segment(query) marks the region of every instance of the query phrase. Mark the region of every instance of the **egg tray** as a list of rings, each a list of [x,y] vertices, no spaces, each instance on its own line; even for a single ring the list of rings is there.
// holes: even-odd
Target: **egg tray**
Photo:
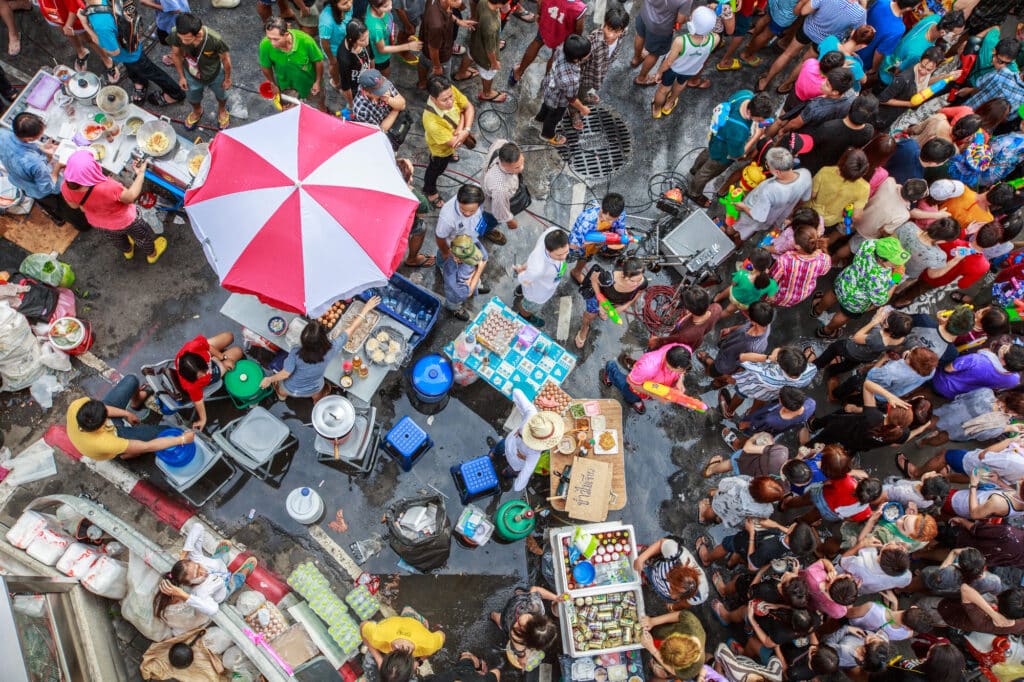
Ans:
[[[533,402],[536,407],[540,410],[547,410],[562,414],[566,411],[573,399],[568,394],[552,381],[548,380],[541,388]]]
[[[497,311],[493,311],[488,313],[482,322],[475,331],[476,340],[487,349],[502,356],[509,348],[513,339],[519,333],[524,325],[520,322],[504,315]]]

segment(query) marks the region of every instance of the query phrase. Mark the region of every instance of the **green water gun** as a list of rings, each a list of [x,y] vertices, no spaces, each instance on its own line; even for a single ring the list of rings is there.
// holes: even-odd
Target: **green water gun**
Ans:
[[[600,306],[605,312],[610,320],[616,324],[619,325],[623,324],[622,319],[614,305],[606,298],[599,296],[600,302]]]

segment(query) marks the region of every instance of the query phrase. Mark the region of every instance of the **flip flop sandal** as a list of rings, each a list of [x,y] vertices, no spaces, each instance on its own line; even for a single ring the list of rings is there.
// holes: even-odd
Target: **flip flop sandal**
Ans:
[[[432,198],[428,197],[427,199],[430,204],[436,209],[442,209],[446,201],[437,195]]]
[[[909,472],[909,460],[902,451],[894,454],[894,463],[896,467],[907,480],[912,478]],[[900,460],[901,456],[903,458],[903,462],[901,466]]]
[[[732,397],[728,390],[723,388],[718,395],[718,402],[720,410],[725,418],[730,419],[734,416],[734,411],[729,407]]]
[[[458,56],[465,54],[466,50],[465,46],[459,44],[455,44],[452,49],[452,54]]]
[[[817,292],[812,295],[810,308],[808,312],[809,316],[813,319],[816,319],[823,311],[819,311],[815,314],[815,309],[820,302],[824,297],[824,292]]]
[[[88,51],[84,57],[76,57],[74,64],[76,71],[83,71],[87,70],[88,64],[88,58],[92,52]]]
[[[754,68],[762,64],[763,60],[760,56],[756,56],[749,60],[740,57],[740,60],[743,65]]]
[[[671,106],[666,106],[662,108],[661,113],[663,116],[667,116],[671,114],[674,110],[678,104],[678,97],[675,102],[673,102]]]
[[[474,68],[471,67],[469,70],[470,71],[469,75],[460,78],[456,76],[452,79],[456,82],[462,82],[467,81],[479,75],[478,71]]]
[[[725,459],[720,455],[715,455],[707,462],[703,470],[703,474],[704,478],[708,478],[712,475],[708,471],[713,465],[722,463]]]
[[[640,87],[652,87],[658,84],[658,80],[649,80],[641,81],[638,79],[634,79],[633,83]]]
[[[195,112],[190,112],[186,118],[183,125],[187,131],[194,131],[197,127],[202,117],[204,112],[200,111],[197,115]]]
[[[707,566],[708,564],[705,560],[701,558],[701,553],[700,551],[702,548],[709,552],[707,537],[701,535],[695,542],[695,551],[696,557],[701,566]],[[703,523],[703,511],[709,507],[710,507],[710,503],[705,497],[698,505],[698,521]]]
[[[146,102],[146,88],[133,88],[131,94],[130,99],[133,104],[140,105]]]
[[[652,109],[651,112],[652,118],[656,120],[662,118],[663,114],[664,116],[663,108],[652,105]]]
[[[732,625],[726,622],[724,618],[721,615],[716,607],[721,606],[724,610],[724,606],[720,600],[714,600],[711,605],[711,611],[716,620],[724,627],[728,628]]]
[[[714,363],[714,359],[705,351],[698,351],[696,355],[698,361],[707,367]]]
[[[716,65],[716,70],[724,72],[725,71],[730,71],[739,70],[741,67],[740,60],[733,58],[730,64],[724,66],[720,63]]]
[[[808,346],[803,349],[803,354],[806,359],[808,363],[813,363],[817,358],[816,354],[812,346]]]
[[[586,342],[585,338],[581,340],[578,332],[574,337],[574,343],[577,349],[582,349]]]
[[[414,56],[410,58],[407,58],[403,56],[399,55],[399,59],[403,62],[408,65],[418,65],[420,60],[418,56]]]
[[[541,139],[549,144],[553,146],[562,146],[567,142],[567,138],[564,135],[558,134],[551,138],[547,138],[543,136],[543,133],[539,133]]]
[[[533,23],[538,19],[536,14],[520,8],[520,11],[512,13],[516,18],[524,22],[529,23]]]
[[[734,431],[728,427],[724,427],[720,433],[725,444],[730,448],[734,450],[736,449],[736,444],[738,437]]]
[[[478,101],[482,103],[486,102],[489,103],[503,103],[507,101],[508,97],[507,93],[503,92],[498,92],[495,96],[488,98],[478,94]]]
[[[258,559],[254,556],[249,556],[238,569],[236,569],[234,573],[246,576],[247,577],[254,571],[258,564]]]
[[[17,38],[9,43],[7,54],[12,57],[19,55],[22,49],[21,37],[19,33]]]
[[[843,334],[841,329],[834,330],[833,332],[825,332],[826,326],[819,326],[815,332],[817,337],[828,340],[835,340],[841,338]]]
[[[713,586],[719,594],[722,594],[726,584],[725,580],[724,580],[720,571],[714,571],[711,576],[711,581]]]
[[[428,256],[421,254],[419,254],[423,259],[414,264],[408,263],[409,262],[404,263],[407,267],[418,268],[426,268],[433,267],[436,262],[435,256]]]
[[[687,81],[686,87],[696,89],[707,89],[711,87],[711,82],[708,78],[702,77],[698,77],[696,85],[691,85]]]
[[[775,89],[778,94],[786,94],[790,93],[793,89],[794,85],[792,84],[782,84]]]
[[[230,112],[226,112],[223,114],[218,114],[218,125],[220,130],[223,130],[229,127],[230,123]]]
[[[211,556],[218,559],[229,551],[231,546],[230,543],[225,540],[221,540],[217,545],[214,551]]]

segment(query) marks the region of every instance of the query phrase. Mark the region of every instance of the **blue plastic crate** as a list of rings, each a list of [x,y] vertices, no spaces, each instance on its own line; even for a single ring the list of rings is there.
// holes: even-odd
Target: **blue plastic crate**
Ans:
[[[415,462],[433,446],[433,442],[425,431],[409,417],[405,416],[387,433],[383,441],[383,447],[397,462],[404,471],[410,471]]]
[[[500,491],[499,480],[490,457],[484,455],[451,467],[451,472],[463,504]]]
[[[385,286],[368,289],[357,296],[364,302],[374,295],[381,295],[383,300],[377,309],[412,330],[413,335],[409,342],[413,350],[429,335],[436,322],[441,309],[441,300],[433,293],[420,287],[396,272]]]

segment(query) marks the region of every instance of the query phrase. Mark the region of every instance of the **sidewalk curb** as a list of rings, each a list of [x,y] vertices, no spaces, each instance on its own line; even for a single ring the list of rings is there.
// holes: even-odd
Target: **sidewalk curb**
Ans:
[[[229,569],[233,570],[242,564],[252,553],[238,548],[219,533],[186,501],[159,488],[149,481],[142,478],[115,460],[97,462],[83,456],[71,442],[64,425],[52,425],[42,437],[47,444],[65,453],[69,458],[90,468],[109,482],[149,509],[157,519],[184,535],[190,522],[202,523],[207,532],[208,539],[214,546],[222,541],[231,543]],[[260,593],[276,605],[291,591],[284,580],[263,566],[259,564],[246,580],[246,585]],[[205,549],[212,551],[212,546]]]

